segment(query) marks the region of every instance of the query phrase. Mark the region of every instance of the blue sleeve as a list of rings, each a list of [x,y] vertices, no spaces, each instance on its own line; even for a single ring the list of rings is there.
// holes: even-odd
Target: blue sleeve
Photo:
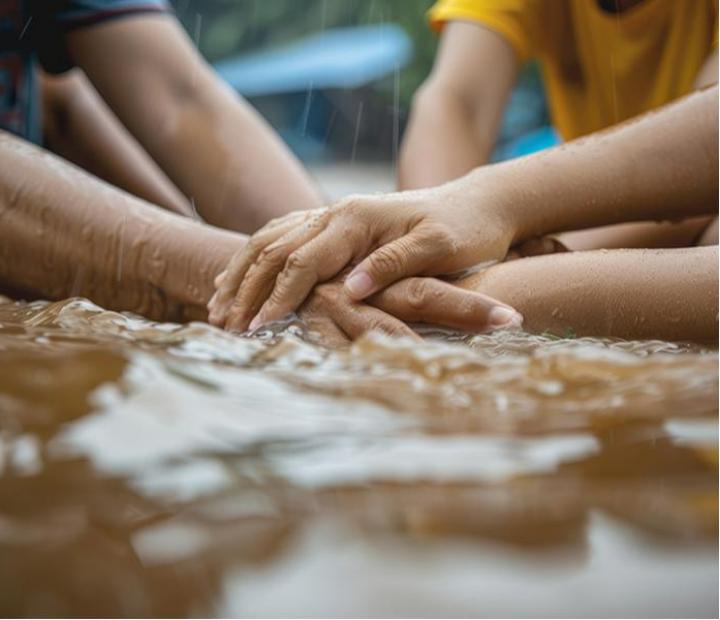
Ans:
[[[73,67],[73,63],[67,52],[64,37],[67,32],[80,28],[89,27],[113,19],[145,13],[168,13],[172,11],[167,0],[38,0],[31,3],[33,42],[41,63],[46,70],[52,73],[61,73]]]

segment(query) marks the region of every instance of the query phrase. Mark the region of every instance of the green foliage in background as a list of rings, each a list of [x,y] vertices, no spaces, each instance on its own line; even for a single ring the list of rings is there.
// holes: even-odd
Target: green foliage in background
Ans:
[[[433,0],[176,0],[174,3],[178,16],[207,59],[212,62],[240,53],[278,46],[298,39],[326,28],[354,26],[393,22],[402,26],[414,41],[414,58],[401,74],[401,104],[406,106],[412,94],[428,73],[434,56],[437,36],[427,26],[426,13]]]

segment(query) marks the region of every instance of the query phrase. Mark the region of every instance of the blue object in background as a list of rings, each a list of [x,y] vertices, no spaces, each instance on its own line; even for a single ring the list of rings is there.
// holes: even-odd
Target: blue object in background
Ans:
[[[344,88],[357,88],[384,77],[406,65],[412,55],[412,42],[402,27],[392,24],[331,29],[307,37],[297,42],[274,49],[223,60],[214,65],[219,75],[242,95],[249,97],[316,90]]]
[[[220,61],[214,65],[216,72],[234,89],[247,98],[262,112],[271,106],[275,117],[275,128],[290,147],[302,160],[309,161],[327,158],[332,154],[325,140],[333,109],[326,95],[327,91],[345,89],[359,89],[399,71],[412,59],[413,43],[403,28],[393,24],[363,26],[329,29],[313,34],[295,42],[259,52],[245,54]]]
[[[557,133],[553,127],[549,126],[544,126],[514,140],[503,148],[503,159],[509,159],[526,155],[552,147],[560,143],[561,141]]]
[[[219,61],[213,68],[230,86],[262,109],[270,101],[274,101],[274,112],[282,111],[276,120],[276,129],[297,155],[305,161],[319,160],[330,156],[325,136],[332,110],[326,91],[359,89],[394,74],[412,59],[413,43],[403,28],[394,23],[330,29],[315,33],[292,43]],[[531,85],[523,85],[522,80],[510,98],[504,116],[492,160],[497,161],[523,156],[558,144],[560,140],[554,129],[549,125],[543,93]]]

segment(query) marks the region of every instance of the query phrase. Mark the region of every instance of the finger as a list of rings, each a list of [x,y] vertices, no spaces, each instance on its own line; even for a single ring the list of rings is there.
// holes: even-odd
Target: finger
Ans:
[[[483,294],[466,290],[446,282],[432,278],[408,278],[387,288],[368,299],[368,303],[404,321],[434,324],[466,331],[481,332],[497,329],[522,326],[523,317],[509,306]]]
[[[299,317],[307,326],[311,338],[320,340],[321,344],[328,346],[346,346],[351,340],[336,323],[333,317],[337,312],[338,299],[341,303],[347,303],[342,294],[338,295],[342,285],[331,284],[316,288],[313,294],[299,310]]]
[[[211,314],[216,305],[218,294],[217,288],[221,285],[226,276],[227,272],[226,270],[218,274],[213,281],[216,290],[210,298],[205,307],[208,309],[209,314]]]
[[[214,298],[209,317],[211,323],[222,326],[227,322],[230,309],[236,297],[241,284],[249,269],[259,258],[266,248],[307,221],[319,217],[322,212],[327,211],[318,209],[311,212],[301,212],[284,217],[270,223],[250,239],[244,249],[234,255],[226,270],[226,275],[218,288],[217,294]]]
[[[270,231],[261,231],[249,240],[243,249],[234,254],[224,272],[224,277],[218,282],[216,277],[216,291],[208,304],[209,316],[209,322],[218,326],[223,326],[227,318],[227,312],[243,279],[248,268],[267,245],[273,242],[287,231],[281,227],[277,227]],[[292,226],[288,223],[287,230],[291,230]]]
[[[436,273],[438,264],[453,253],[453,249],[445,235],[429,228],[425,230],[419,228],[406,235],[384,245],[365,258],[350,274],[345,282],[345,289],[351,298],[357,300],[363,299],[372,294],[403,278],[423,273]]]
[[[315,285],[337,275],[352,260],[356,244],[351,234],[343,236],[339,244],[336,229],[331,227],[291,254],[288,258],[284,268],[277,276],[272,291],[257,313],[251,324],[253,328],[271,321],[278,320],[298,308],[307,297]]]
[[[308,219],[303,225],[294,228],[266,247],[259,253],[255,262],[249,267],[232,303],[227,310],[226,326],[230,329],[245,330],[273,291],[278,274],[284,269],[295,266],[297,259],[292,253],[310,241],[325,228],[325,219],[321,217]],[[287,312],[279,316],[274,316],[270,320],[282,318]],[[252,324],[253,329],[263,323]],[[291,310],[296,309],[304,298]]]
[[[337,347],[346,346],[350,341],[348,337],[337,325],[332,319],[326,316],[305,316],[301,313],[300,317],[306,325],[310,336],[314,340],[325,346],[338,348]]]
[[[420,341],[419,336],[406,324],[394,317],[378,309],[363,303],[355,303],[336,310],[333,315],[333,319],[352,341],[369,332],[380,332],[395,337],[410,337]]]
[[[214,286],[217,288],[221,286],[224,280],[227,275],[227,270],[224,270],[217,275],[214,280]]]

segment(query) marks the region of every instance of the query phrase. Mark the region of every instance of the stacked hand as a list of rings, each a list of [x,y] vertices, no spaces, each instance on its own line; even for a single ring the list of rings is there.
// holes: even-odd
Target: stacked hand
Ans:
[[[244,330],[278,319],[299,308],[316,286],[332,279],[349,266],[355,265],[345,279],[318,287],[307,303],[317,307],[321,300],[326,307],[341,303],[345,309],[339,327],[351,337],[371,326],[395,333],[410,332],[402,321],[435,323],[477,331],[521,323],[522,318],[508,306],[478,293],[463,290],[441,280],[410,276],[449,275],[489,260],[503,260],[514,238],[514,230],[504,213],[499,194],[484,190],[481,196],[468,185],[464,193],[461,181],[449,186],[394,194],[349,198],[330,208],[293,214],[270,223],[254,235],[245,247],[236,254],[216,281],[217,291],[209,305],[211,323],[231,329]],[[360,303],[365,299],[376,307]]]

